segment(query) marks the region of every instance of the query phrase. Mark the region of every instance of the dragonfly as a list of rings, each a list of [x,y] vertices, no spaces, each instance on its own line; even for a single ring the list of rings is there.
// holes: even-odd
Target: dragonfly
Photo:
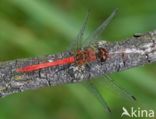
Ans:
[[[77,43],[76,46],[77,46],[76,50],[74,54],[76,55],[65,58],[57,60],[52,62],[48,62],[32,65],[31,65],[16,69],[17,72],[23,73],[30,72],[38,70],[45,68],[51,67],[58,66],[62,65],[75,63],[77,66],[81,66],[94,61],[99,60],[103,62],[108,58],[108,53],[106,49],[104,48],[98,48],[97,50],[92,46],[90,47],[89,45],[86,47],[84,46],[80,47],[80,40],[84,39],[83,38],[85,28],[88,20],[89,12],[88,10],[88,13],[84,21],[84,23],[81,29],[80,30],[79,35],[78,33],[77,37],[73,43],[72,46],[75,46],[74,42],[75,43]],[[103,22],[102,25],[101,25],[93,32],[92,36],[89,36],[86,40],[85,38],[85,42],[89,39],[91,42],[96,41],[99,35],[97,34],[101,34],[101,33],[107,25],[115,15],[116,14],[116,10],[114,10],[114,12],[110,15],[108,19]],[[89,43],[84,43],[83,41],[83,45],[84,44],[90,44],[90,41]]]
[[[50,61],[42,63],[31,65],[30,65],[16,69],[16,72],[21,73],[27,73],[39,70],[46,68],[60,66],[69,64],[67,65],[69,65],[73,64],[77,66],[79,71],[82,67],[88,66],[89,68],[90,66],[89,64],[96,61],[104,62],[107,60],[108,60],[109,55],[110,55],[106,48],[100,48],[102,47],[96,48],[95,47],[95,46],[90,44],[94,44],[99,38],[99,37],[114,17],[116,15],[117,9],[115,9],[107,19],[102,22],[92,34],[85,39],[83,39],[84,34],[88,20],[88,19],[90,12],[88,11],[83,24],[77,36],[73,42],[71,46],[77,46],[75,50],[74,51],[73,55],[65,58],[56,60],[54,61]],[[107,103],[97,88],[95,84],[91,81],[86,81],[88,82],[83,84],[97,97],[97,98],[102,105],[106,108],[108,112],[111,112],[111,110]],[[124,94],[129,97],[133,100],[136,100],[136,98],[115,82],[114,81],[109,75],[105,74],[103,78],[108,80]]]

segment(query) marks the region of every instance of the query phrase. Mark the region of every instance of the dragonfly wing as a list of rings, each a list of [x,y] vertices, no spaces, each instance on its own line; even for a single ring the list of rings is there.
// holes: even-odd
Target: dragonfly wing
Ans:
[[[106,28],[111,21],[113,19],[117,12],[117,10],[116,8],[106,20],[102,22],[102,24],[98,27],[97,28],[89,37],[86,38],[88,39],[85,39],[83,47],[84,47],[91,44],[93,42],[94,42],[99,39],[99,37],[101,34]]]
[[[80,30],[77,36],[71,44],[70,47],[71,49],[70,50],[74,48],[75,50],[75,45],[76,47],[77,45],[76,50],[80,48],[81,48],[82,42],[82,41],[84,34],[87,24],[90,12],[88,9],[87,14],[85,17],[84,21]]]
[[[99,101],[104,107],[106,109],[107,109],[108,112],[111,112],[111,110],[107,103],[97,88],[94,84],[93,82],[89,81],[84,83],[86,88],[92,93],[94,94]]]
[[[103,79],[105,79],[111,83],[113,87],[120,91],[121,93],[130,99],[134,101],[136,100],[135,96],[131,95],[126,89],[122,87],[114,80],[107,74],[105,74],[105,78]]]

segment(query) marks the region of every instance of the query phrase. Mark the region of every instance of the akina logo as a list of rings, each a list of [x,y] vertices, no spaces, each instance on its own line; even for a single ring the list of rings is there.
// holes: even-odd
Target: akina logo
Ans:
[[[152,118],[155,117],[155,113],[154,110],[150,109],[152,110],[141,109],[140,107],[136,108],[132,107],[130,108],[132,109],[128,110],[124,107],[122,109],[123,111],[121,115],[121,117],[122,117],[126,116],[131,118],[132,117],[137,117],[135,118],[139,117],[137,118],[142,117],[146,118],[144,117],[148,118]]]

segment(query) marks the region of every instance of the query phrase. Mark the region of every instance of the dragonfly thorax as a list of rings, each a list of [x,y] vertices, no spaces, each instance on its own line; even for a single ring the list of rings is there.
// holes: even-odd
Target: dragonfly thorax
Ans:
[[[94,49],[89,47],[90,48],[81,49],[83,50],[78,50],[75,57],[76,61],[76,64],[79,65],[83,65],[89,62],[96,61],[96,53]]]
[[[76,54],[75,59],[76,64],[80,66],[85,64],[91,62],[98,60],[101,62],[105,62],[108,57],[108,51],[104,48],[98,48],[98,49],[96,52],[93,48],[89,47],[88,48],[77,50]]]

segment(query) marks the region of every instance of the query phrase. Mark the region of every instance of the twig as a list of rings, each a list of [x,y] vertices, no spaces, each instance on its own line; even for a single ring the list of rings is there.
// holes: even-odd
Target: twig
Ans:
[[[69,83],[78,82],[91,79],[104,74],[107,73],[117,72],[141,65],[154,62],[156,61],[156,31],[146,33],[142,34],[136,34],[132,37],[120,42],[108,43],[103,42],[105,41],[100,41],[94,44],[95,48],[101,47],[106,48],[109,54],[109,58],[104,62],[97,61],[95,62],[90,63],[90,67],[84,66],[84,68],[80,70],[79,68],[77,71],[77,66],[74,64],[70,64],[62,66],[59,66],[42,69],[40,70],[27,73],[20,73],[16,72],[16,69],[19,68],[33,64],[37,64],[43,62],[51,61],[64,58],[64,57],[68,57],[70,56],[72,52],[71,51],[67,51],[56,55],[50,55],[39,57],[24,59],[17,59],[17,60],[0,63],[0,96],[2,97],[7,95],[24,91],[29,89],[34,89],[42,87],[53,86]]]

